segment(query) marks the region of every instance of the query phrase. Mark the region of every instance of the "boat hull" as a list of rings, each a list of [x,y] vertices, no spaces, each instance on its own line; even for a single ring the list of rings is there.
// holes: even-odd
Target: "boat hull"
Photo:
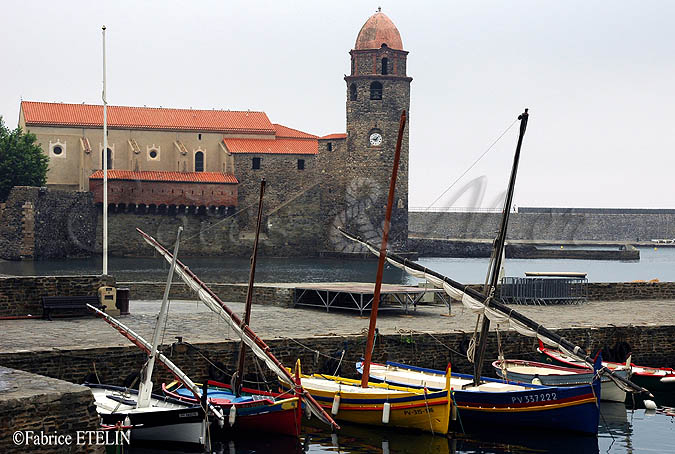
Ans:
[[[490,429],[489,423],[521,429],[532,429],[561,430],[589,434],[597,434],[599,421],[598,398],[600,391],[600,382],[596,380],[594,384],[565,387],[553,387],[529,384],[525,385],[507,381],[481,377],[481,385],[477,388],[472,388],[473,376],[453,373],[450,381],[452,388],[451,396],[454,409],[451,414],[451,427],[456,430],[479,432]],[[371,379],[376,378],[373,374],[377,367],[392,367],[407,372],[403,377],[409,377],[412,381],[423,382],[428,384],[439,383],[442,371],[422,368],[389,362],[386,366],[378,365],[371,365]]]
[[[200,406],[152,395],[150,407],[144,408],[135,408],[135,402],[137,391],[114,386],[89,384],[94,396],[96,406],[103,425],[110,426],[130,424],[130,441],[142,441],[175,442],[187,445],[205,446],[207,442],[207,423],[204,411]]]
[[[438,434],[447,434],[450,414],[448,391],[426,392],[420,390],[370,383],[367,391],[359,387],[359,382],[353,380],[321,376],[325,378],[309,377],[302,377],[302,386],[323,408],[332,413],[332,417],[338,421],[382,427],[388,427],[422,431]],[[383,422],[385,414],[388,413],[388,422]],[[336,396],[339,395],[339,404],[335,404]]]
[[[558,366],[535,362],[518,360],[504,360],[507,373],[507,378],[511,381],[529,384],[537,377],[545,386],[569,386],[589,384],[593,381],[594,374],[592,370]],[[625,402],[626,392],[617,386],[615,382],[607,377],[601,377],[601,400],[612,402]],[[494,361],[493,366],[498,376],[504,379],[502,361]],[[629,369],[620,369],[613,371],[627,380],[629,377]]]
[[[302,412],[299,397],[294,397],[279,399],[264,391],[244,389],[240,397],[235,396],[227,386],[209,386],[207,394],[212,405],[217,407],[225,414],[226,421],[222,428],[214,428],[215,431],[229,435],[242,432],[251,433],[265,433],[295,437],[299,437],[301,432]],[[163,386],[164,393],[172,397],[188,401],[197,402],[191,392],[176,382]],[[229,424],[229,417],[233,405],[235,410],[234,424]]]
[[[631,371],[630,380],[634,383],[642,387],[647,389],[658,397],[667,397],[669,402],[675,402],[675,369],[669,368],[660,368],[641,366],[631,363],[630,365]],[[556,350],[545,348],[541,344],[537,350],[544,361],[551,364],[569,367],[586,368],[587,366],[569,357],[563,353]],[[603,362],[602,365],[612,370],[626,366],[625,364],[613,362]]]

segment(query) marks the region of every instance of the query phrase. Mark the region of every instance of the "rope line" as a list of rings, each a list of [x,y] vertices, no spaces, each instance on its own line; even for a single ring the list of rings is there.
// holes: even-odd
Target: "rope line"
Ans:
[[[515,119],[492,143],[461,175],[455,179],[451,185],[446,189],[427,207],[425,211],[429,211],[429,209],[451,189],[456,185],[458,181],[472,169],[496,144],[513,126],[519,119]]]

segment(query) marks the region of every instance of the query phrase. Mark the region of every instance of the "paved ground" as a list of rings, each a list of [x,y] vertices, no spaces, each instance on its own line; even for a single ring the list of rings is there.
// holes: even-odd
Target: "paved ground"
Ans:
[[[127,341],[101,319],[91,317],[48,320],[37,319],[0,321],[0,352],[32,351],[41,350],[118,346],[129,345]],[[576,305],[534,306],[513,306],[519,311],[549,328],[565,328],[585,326],[675,325],[675,300],[644,301],[592,302]],[[326,312],[319,309],[307,308],[287,308],[253,305],[251,327],[264,339],[291,337],[299,338],[328,335],[359,334],[367,329],[368,319],[353,312]],[[452,304],[452,316],[448,316],[447,306],[420,306],[416,312],[407,315],[400,311],[382,312],[378,319],[378,327],[383,334],[395,333],[399,330],[436,333],[454,331],[473,331],[476,317],[460,304]],[[191,343],[220,341],[232,338],[232,334],[219,318],[198,302],[174,300],[171,305],[169,321],[164,337],[166,343],[179,335]],[[150,340],[160,301],[131,301],[131,315],[122,317],[122,321],[142,336]],[[243,314],[243,303],[227,303],[237,314]]]

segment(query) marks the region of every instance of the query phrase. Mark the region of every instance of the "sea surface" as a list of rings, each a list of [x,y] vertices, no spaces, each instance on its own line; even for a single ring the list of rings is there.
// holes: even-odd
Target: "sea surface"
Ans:
[[[586,272],[589,282],[628,282],[636,280],[646,280],[675,281],[675,247],[642,247],[640,261],[580,260],[552,259],[506,259],[504,276],[523,277],[526,271],[565,271]],[[275,258],[259,257],[256,270],[256,282],[347,282],[352,281],[375,282],[377,260],[313,258]],[[85,259],[75,259],[40,261],[0,261],[0,275],[38,275],[101,274],[102,262],[100,257]],[[247,282],[250,264],[248,258],[214,257],[183,257],[178,256],[202,281],[227,283]],[[159,258],[126,258],[110,257],[109,262],[109,273],[115,276],[118,282],[133,281],[165,281],[169,265]],[[418,263],[465,284],[482,283],[485,279],[488,263],[488,258],[421,258]],[[418,280],[391,266],[387,266],[384,276],[385,283],[400,284],[416,284]]]
[[[423,454],[468,453],[495,454],[510,453],[523,454],[546,453],[575,454],[595,453],[620,454],[675,453],[675,417],[659,412],[649,412],[642,409],[629,411],[623,404],[603,402],[601,406],[601,418],[598,437],[542,432],[522,431],[498,432],[498,428],[489,428],[486,435],[470,435],[454,434],[447,436],[435,436],[419,433],[406,433],[401,431],[343,424],[338,434],[312,427],[305,427],[303,435],[299,441],[284,437],[252,437],[229,441],[216,441],[212,447],[212,452],[223,454],[301,454],[305,453],[380,454]],[[144,454],[170,452],[165,446],[140,449],[131,447],[129,454]]]

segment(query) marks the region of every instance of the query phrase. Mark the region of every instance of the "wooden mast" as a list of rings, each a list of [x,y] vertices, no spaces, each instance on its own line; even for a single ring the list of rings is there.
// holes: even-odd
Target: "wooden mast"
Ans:
[[[246,299],[245,312],[242,327],[249,325],[252,302],[252,297],[255,274],[257,255],[259,236],[261,226],[263,207],[263,200],[266,182],[264,178],[261,179],[259,201],[258,213],[253,251],[251,259],[251,265],[247,293]],[[243,380],[246,351],[246,345],[242,340],[240,347],[237,370],[233,390],[239,397]]]
[[[527,107],[522,114],[517,118],[520,120],[520,131],[515,154],[506,197],[503,209],[503,213],[499,232],[494,244],[494,259],[490,273],[489,282],[487,282],[483,292],[486,296],[485,304],[486,308],[490,306],[490,301],[494,293],[497,283],[501,266],[505,244],[509,217],[512,204],[519,161],[521,148],[523,139],[526,129],[529,116]],[[474,357],[474,384],[479,385],[482,372],[483,359],[485,352],[487,337],[490,325],[490,321],[484,314],[481,329],[478,339],[477,348],[477,353]]]
[[[404,109],[401,114],[392,172],[389,188],[388,199],[383,230],[383,235],[378,263],[375,287],[371,309],[366,350],[361,383],[361,388],[367,388],[368,386],[370,364],[371,364],[375,330],[379,303],[386,249],[389,233],[398,169],[403,136],[406,120],[406,113]]]

